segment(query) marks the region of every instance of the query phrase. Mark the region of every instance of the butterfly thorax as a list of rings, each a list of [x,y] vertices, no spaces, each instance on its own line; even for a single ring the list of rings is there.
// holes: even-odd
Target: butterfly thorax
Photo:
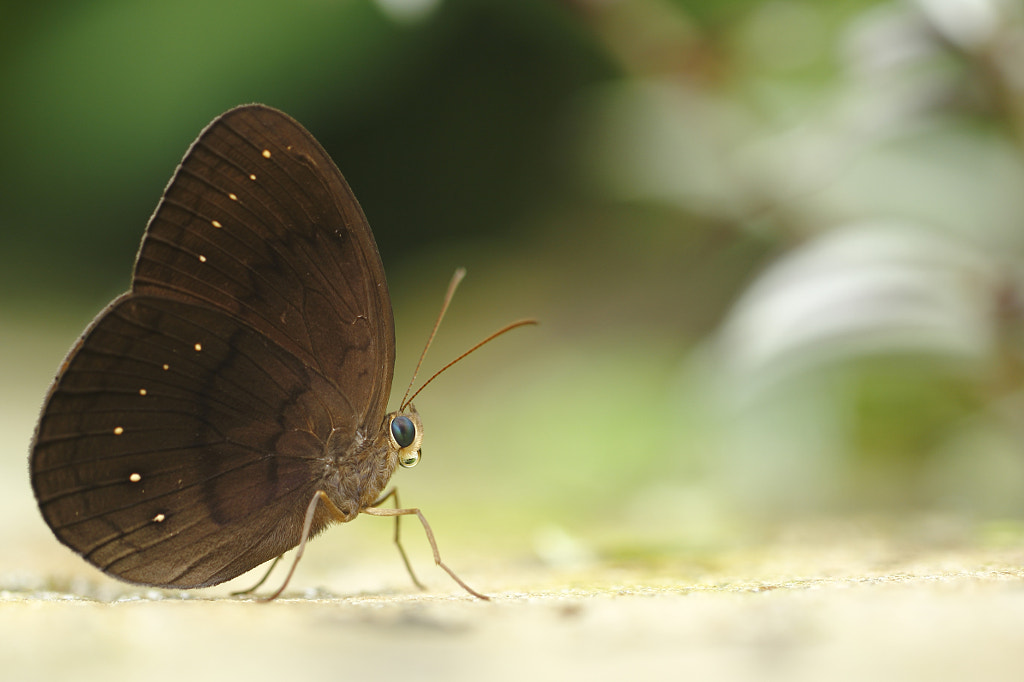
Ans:
[[[357,430],[352,436],[336,430],[327,440],[327,470],[324,485],[325,491],[338,509],[345,517],[345,521],[351,521],[362,510],[373,505],[379,500],[399,463],[406,460],[409,451],[419,452],[422,433],[422,424],[415,408],[410,406],[406,411],[388,414],[376,429]],[[415,425],[415,442],[403,447],[395,439],[391,426],[393,419],[401,416],[409,418]]]

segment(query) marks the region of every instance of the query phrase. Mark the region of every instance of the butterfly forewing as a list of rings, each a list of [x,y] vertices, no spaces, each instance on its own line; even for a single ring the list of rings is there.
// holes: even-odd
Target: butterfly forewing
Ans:
[[[394,355],[394,330],[384,273],[374,241],[357,201],[330,157],[310,134],[290,117],[271,109],[256,106],[239,108],[223,115],[198,137],[166,190],[144,238],[135,270],[132,290],[186,300],[225,311],[235,319],[263,332],[269,339],[310,366],[321,368],[328,380],[340,382],[345,402],[383,412],[390,387]],[[359,382],[350,377],[353,368],[374,370]],[[369,313],[386,309],[387,315]],[[383,363],[386,375],[376,370]]]
[[[212,123],[193,144],[167,189],[144,237],[130,291],[105,309],[68,356],[44,406],[31,456],[32,483],[45,519],[62,541],[109,574],[136,582],[185,588],[228,580],[297,544],[305,507],[326,474],[325,443],[333,428],[347,432],[379,426],[387,399],[394,359],[393,320],[379,255],[363,215],[340,173],[316,141],[288,116],[262,106],[234,109]]]

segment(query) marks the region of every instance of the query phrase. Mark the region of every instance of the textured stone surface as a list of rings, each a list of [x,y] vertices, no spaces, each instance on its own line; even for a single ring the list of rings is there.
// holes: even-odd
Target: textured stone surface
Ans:
[[[1024,576],[1020,551],[985,549],[894,551],[890,545],[865,543],[862,538],[848,543],[776,545],[645,568],[597,565],[569,570],[533,565],[501,569],[473,568],[475,583],[494,597],[488,604],[450,590],[441,573],[429,574],[428,583],[444,592],[334,596],[312,590],[266,604],[206,593],[180,594],[89,582],[68,586],[75,594],[32,587],[33,578],[9,579],[0,599],[0,630],[5,680],[42,679],[110,680],[135,676],[153,681],[197,678],[264,679],[337,679],[514,680],[531,679],[900,680],[1019,679],[1024,663]],[[371,584],[380,579],[371,566],[347,578]],[[380,564],[387,577],[402,575]]]

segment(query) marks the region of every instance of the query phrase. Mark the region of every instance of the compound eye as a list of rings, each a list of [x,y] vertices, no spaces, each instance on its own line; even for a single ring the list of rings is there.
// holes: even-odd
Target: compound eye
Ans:
[[[391,431],[393,438],[400,448],[406,448],[414,442],[416,434],[416,428],[411,419],[405,416],[399,416],[391,421]]]

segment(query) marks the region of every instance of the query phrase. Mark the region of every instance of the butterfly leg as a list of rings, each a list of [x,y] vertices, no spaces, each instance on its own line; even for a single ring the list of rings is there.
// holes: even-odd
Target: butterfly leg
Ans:
[[[242,590],[231,592],[229,596],[238,596],[247,595],[253,593],[265,583],[282,558],[283,554],[275,558],[271,563],[268,569],[260,580],[256,584],[249,588]]]
[[[384,517],[393,516],[416,515],[421,523],[433,552],[435,563],[446,572],[455,582],[472,595],[482,600],[490,600],[487,596],[476,591],[470,587],[453,572],[442,560],[431,528],[425,517],[418,508],[391,508],[381,509],[373,506],[361,509],[361,513]]]
[[[405,566],[414,584],[421,590],[426,590],[426,588],[418,579],[414,572],[400,539],[400,515],[395,515],[395,524],[394,541],[399,551]],[[379,507],[390,498],[393,498],[395,507],[401,507],[397,487],[392,489],[371,505],[371,507]]]
[[[303,528],[292,565],[282,585],[271,595],[259,600],[265,602],[273,601],[284,591],[293,575],[298,563],[302,556],[309,537],[318,503],[322,502],[330,514],[339,522],[344,522],[347,517],[338,509],[324,492],[317,490],[307,507]]]

